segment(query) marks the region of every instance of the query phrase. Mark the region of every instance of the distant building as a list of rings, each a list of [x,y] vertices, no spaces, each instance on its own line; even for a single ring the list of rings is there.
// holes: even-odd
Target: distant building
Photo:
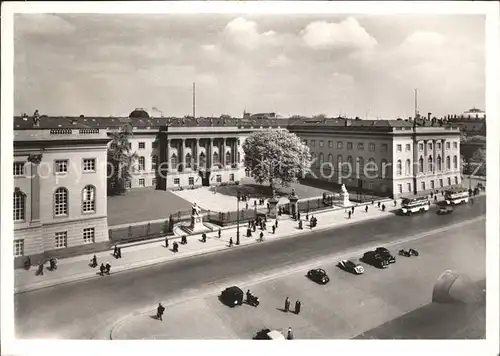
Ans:
[[[486,136],[486,112],[475,108],[473,108],[461,114],[457,115],[448,115],[447,118],[448,121],[459,126],[461,131],[465,133],[470,136],[478,135],[482,136]]]

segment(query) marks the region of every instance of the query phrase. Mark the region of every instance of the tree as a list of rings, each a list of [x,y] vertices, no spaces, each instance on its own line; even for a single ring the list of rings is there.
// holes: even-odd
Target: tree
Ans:
[[[273,190],[277,183],[284,187],[292,183],[296,182],[300,173],[310,165],[310,157],[309,148],[303,144],[298,136],[287,131],[268,129],[267,130],[257,131],[248,136],[245,141],[243,148],[245,155],[245,167],[252,172],[252,174],[257,183],[261,184],[268,182]]]
[[[107,153],[107,159],[108,177],[107,181],[108,189],[108,195],[118,195],[123,194],[126,190],[125,183],[131,179],[130,168],[137,157],[137,153],[130,153],[129,140],[133,135],[131,124],[124,124],[119,131],[110,133],[111,141]]]
[[[482,176],[486,176],[486,153],[485,149],[479,148],[474,153],[469,161],[470,167],[471,167],[469,173],[470,174]]]

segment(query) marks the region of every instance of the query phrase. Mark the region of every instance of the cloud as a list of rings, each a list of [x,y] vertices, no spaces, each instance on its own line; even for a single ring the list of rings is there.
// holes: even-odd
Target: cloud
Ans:
[[[75,27],[71,24],[58,16],[49,14],[25,14],[21,15],[16,15],[14,25],[16,33],[23,34],[41,36],[49,36],[54,35],[69,34],[75,32]]]
[[[251,21],[241,17],[239,17],[229,22],[225,27],[223,31],[223,34],[230,43],[242,49],[249,51],[255,50],[263,45],[275,45],[279,43],[281,37],[274,30],[270,30],[260,33],[258,29],[258,25],[255,21]]]
[[[338,23],[322,21],[318,21],[310,23],[300,32],[300,36],[305,44],[312,49],[371,49],[377,45],[377,40],[366,32],[366,30],[360,25],[356,19],[350,17]]]
[[[282,54],[279,55],[275,57],[270,60],[269,65],[271,67],[280,67],[288,65],[291,61],[290,60],[286,55]]]

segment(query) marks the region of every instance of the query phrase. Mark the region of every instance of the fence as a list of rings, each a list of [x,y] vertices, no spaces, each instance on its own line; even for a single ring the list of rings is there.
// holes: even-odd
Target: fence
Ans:
[[[113,229],[109,229],[109,239],[114,243],[127,243],[140,241],[150,239],[157,238],[169,234],[171,229],[171,225],[167,219],[163,222],[142,224],[140,225],[132,225],[128,227]]]
[[[211,212],[207,214],[208,220],[210,222],[221,226],[225,226],[234,224],[238,222],[247,222],[250,220],[254,220],[259,215],[265,215],[268,211],[266,207],[265,209],[246,209],[240,210],[239,217],[237,211],[225,212]]]

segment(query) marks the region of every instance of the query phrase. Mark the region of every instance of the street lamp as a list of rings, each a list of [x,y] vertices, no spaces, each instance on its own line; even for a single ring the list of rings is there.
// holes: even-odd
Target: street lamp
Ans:
[[[240,226],[239,219],[239,206],[240,198],[241,196],[239,190],[237,193],[237,224],[236,241],[236,245],[239,245],[240,243],[240,239],[239,224]]]

